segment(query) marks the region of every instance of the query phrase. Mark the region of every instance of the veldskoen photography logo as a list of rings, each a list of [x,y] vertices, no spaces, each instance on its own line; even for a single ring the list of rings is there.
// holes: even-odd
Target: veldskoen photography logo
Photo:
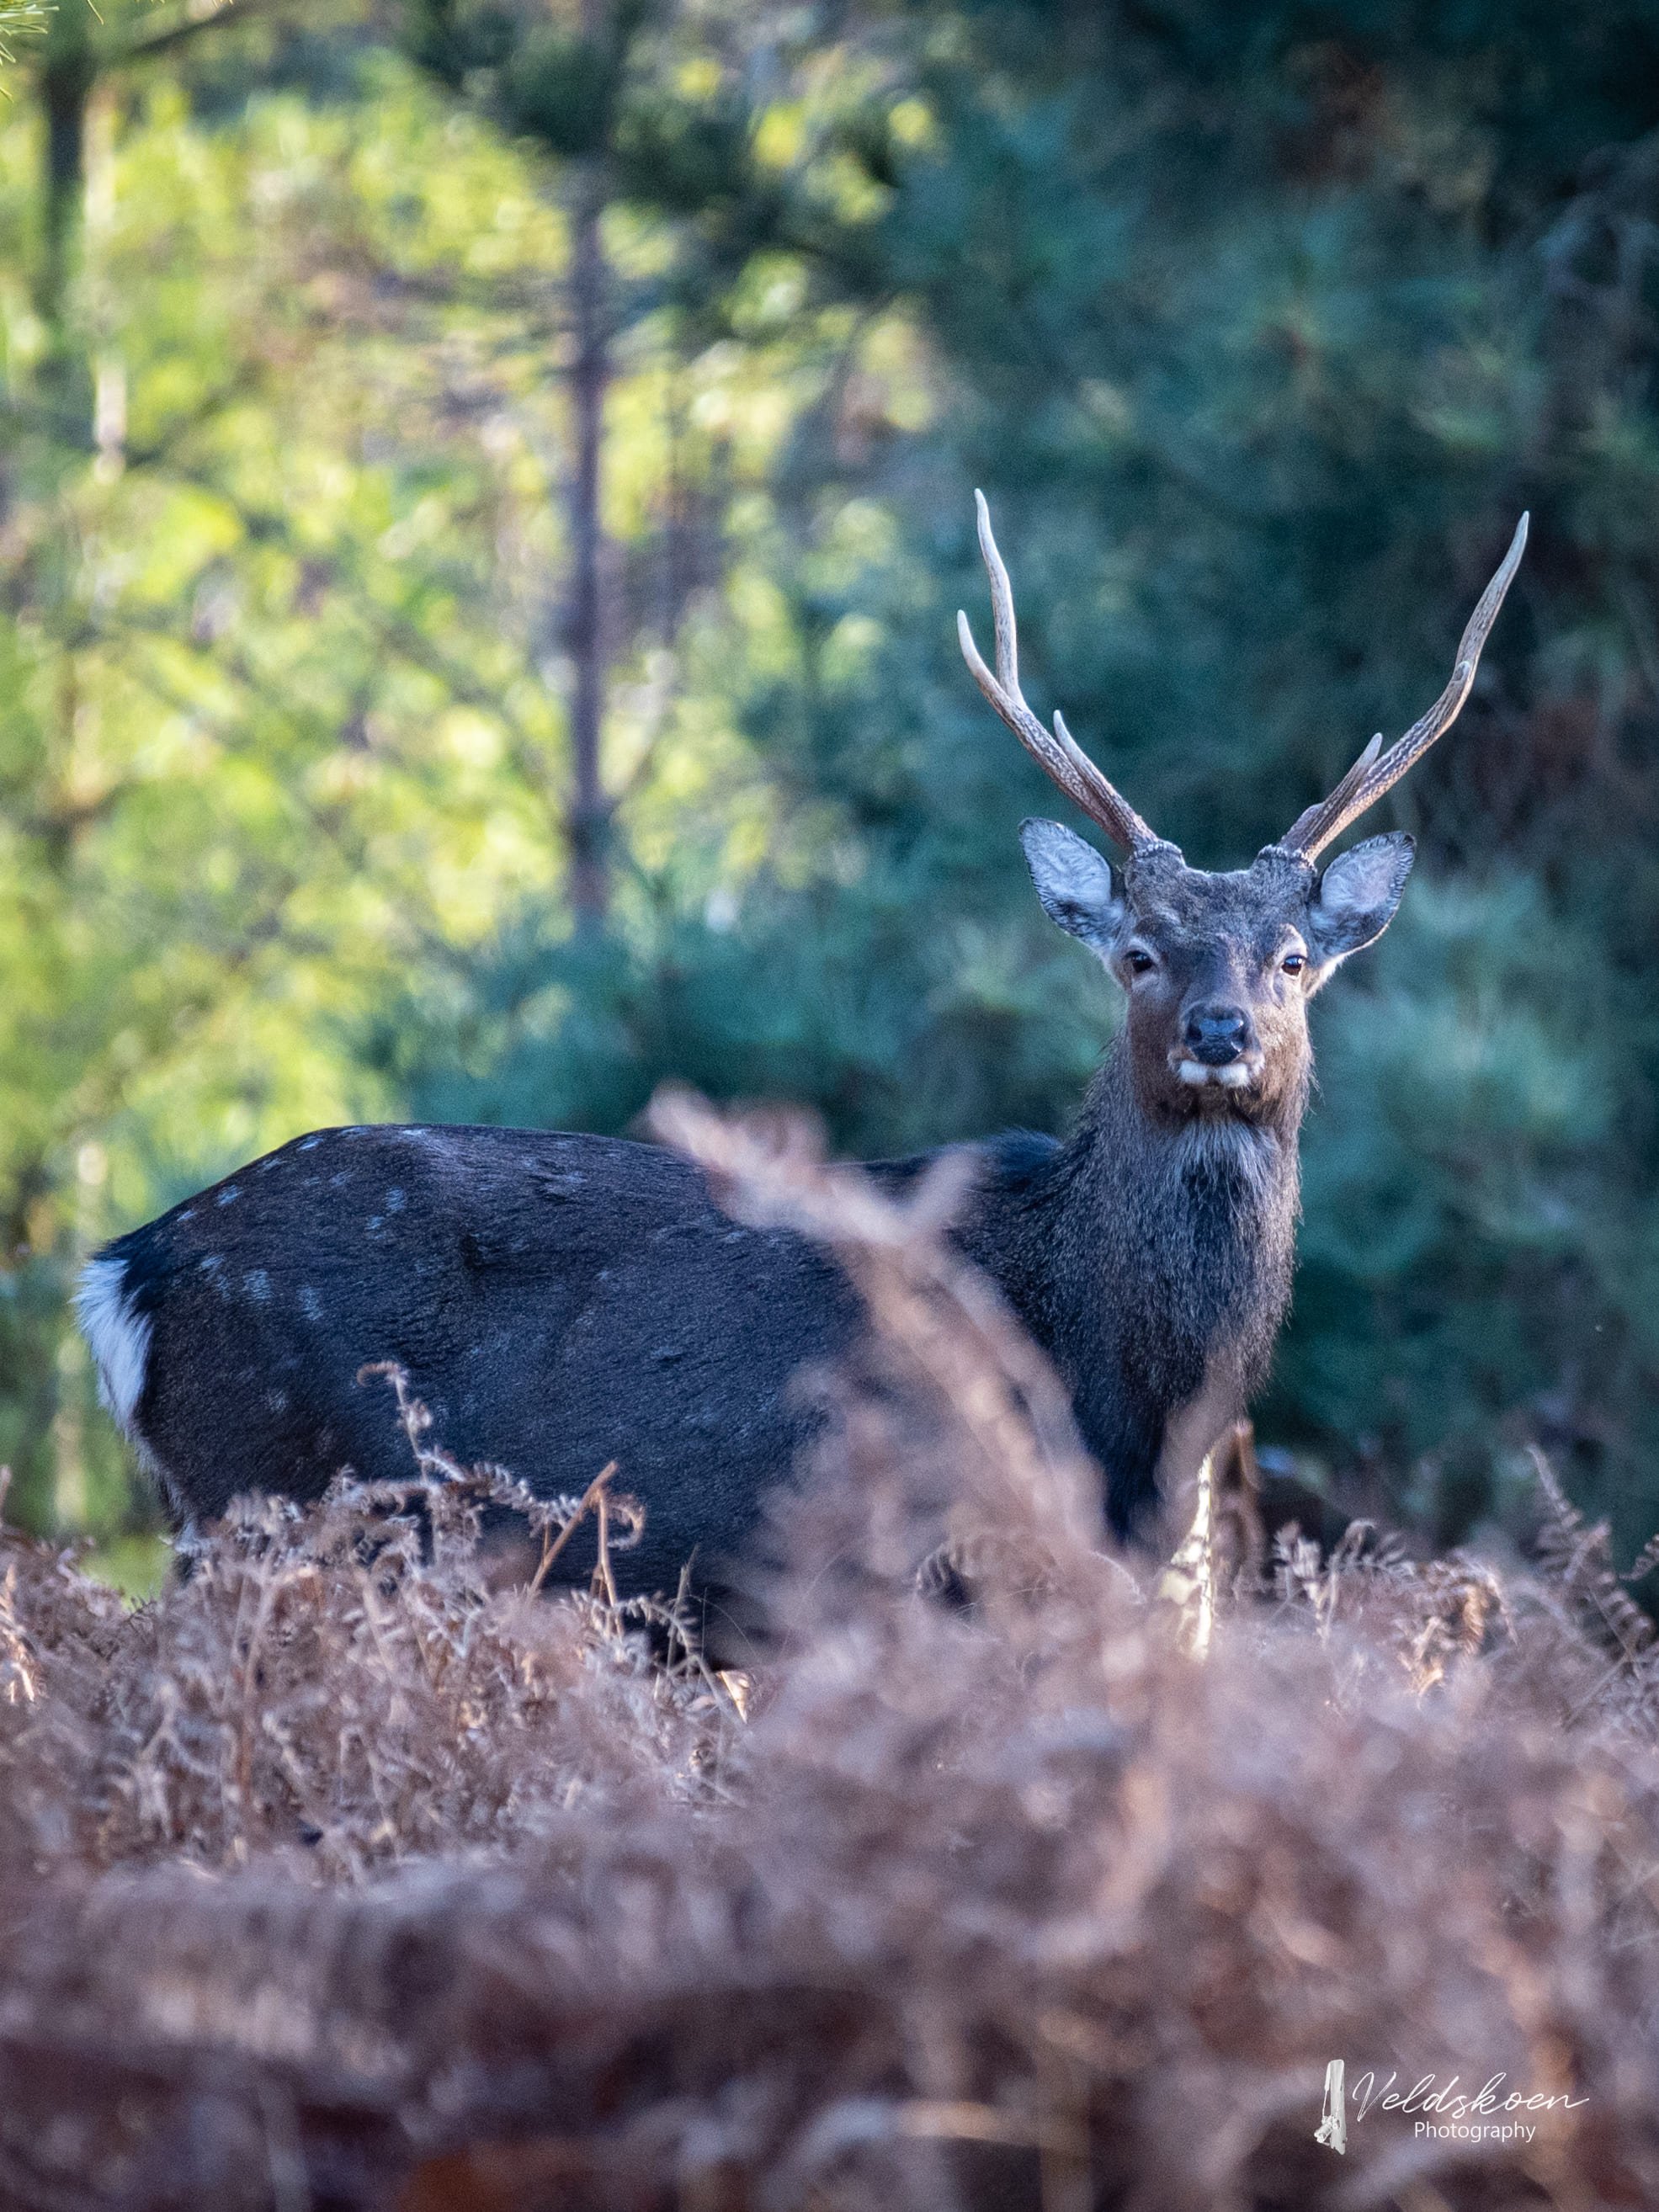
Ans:
[[[1432,2138],[1475,2142],[1531,2142],[1537,2133],[1537,2120],[1511,2117],[1575,2111],[1589,2100],[1562,2092],[1530,2092],[1510,2088],[1506,2073],[1492,2074],[1479,2089],[1464,2089],[1460,2075],[1449,2077],[1443,2084],[1433,2074],[1419,2077],[1409,2087],[1401,2088],[1397,2069],[1380,2083],[1376,2069],[1366,2069],[1348,2083],[1344,2059],[1328,2061],[1325,2075],[1323,2111],[1315,2139],[1340,2154],[1346,2153],[1352,2098],[1353,2124],[1362,2123],[1371,2110],[1413,2119],[1414,2134]]]

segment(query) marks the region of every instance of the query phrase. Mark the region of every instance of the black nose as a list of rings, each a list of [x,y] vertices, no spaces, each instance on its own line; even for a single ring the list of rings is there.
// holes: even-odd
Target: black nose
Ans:
[[[1207,1004],[1190,1010],[1185,1025],[1185,1044],[1192,1057],[1201,1064],[1220,1066],[1236,1060],[1249,1048],[1250,1037],[1249,1019],[1244,1011],[1236,1006]]]

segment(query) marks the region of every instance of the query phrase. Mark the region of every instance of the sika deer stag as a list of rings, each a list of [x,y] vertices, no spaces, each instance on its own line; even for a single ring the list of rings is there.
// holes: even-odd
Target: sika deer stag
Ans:
[[[356,1384],[366,1363],[400,1362],[455,1455],[502,1462],[542,1493],[579,1492],[608,1459],[648,1509],[645,1542],[618,1562],[632,1590],[665,1589],[693,1557],[706,1595],[720,1590],[757,1530],[763,1493],[787,1476],[808,1419],[788,1390],[796,1370],[845,1347],[859,1324],[851,1294],[831,1262],[793,1234],[746,1231],[720,1212],[696,1169],[669,1152],[611,1138],[480,1127],[367,1127],[307,1134],[106,1247],[87,1267],[77,1303],[110,1409],[159,1483],[177,1525],[210,1518],[250,1488],[314,1498],[345,1463],[366,1478],[403,1476],[406,1458],[381,1395]],[[1359,842],[1320,872],[1317,856],[1401,778],[1456,718],[1526,542],[1526,516],[1462,635],[1451,681],[1431,708],[1384,755],[1375,738],[1334,790],[1239,872],[1198,871],[1146,823],[1073,740],[1060,714],[1045,728],[1020,693],[1012,593],[980,497],[978,535],[993,592],[995,673],[959,617],[962,651],[986,699],[1056,784],[1121,851],[1116,866],[1058,823],[1026,821],[1021,842],[1045,912],[1098,959],[1127,995],[1127,1014],[1065,1144],[1021,1133],[986,1139],[960,1237],[1058,1367],[1103,1478],[1111,1528],[1132,1536],[1259,1387],[1288,1299],[1297,1204],[1299,1130],[1310,1081],[1308,1003],[1344,959],[1376,939],[1395,911],[1414,852],[1397,832]],[[877,1163],[872,1174],[897,1183],[926,1161]],[[564,1563],[576,1579],[589,1565],[573,1543]]]

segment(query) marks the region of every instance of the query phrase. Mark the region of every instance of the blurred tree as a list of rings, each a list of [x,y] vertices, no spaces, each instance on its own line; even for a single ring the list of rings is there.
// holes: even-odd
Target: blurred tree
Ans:
[[[851,241],[861,213],[818,190],[809,134],[789,161],[766,161],[757,143],[763,126],[778,119],[777,86],[802,53],[820,46],[832,11],[710,6],[696,0],[409,0],[411,52],[446,88],[491,118],[507,136],[538,149],[559,182],[570,232],[562,349],[572,413],[564,495],[569,577],[561,631],[569,661],[569,787],[564,805],[572,906],[580,923],[598,923],[607,909],[613,818],[627,787],[607,781],[602,751],[608,679],[622,614],[610,581],[602,492],[607,406],[617,366],[653,325],[671,367],[729,333],[735,301],[761,258],[782,252],[807,257],[855,295],[860,266]],[[659,617],[664,649],[672,656],[687,580],[676,422],[665,492],[668,580]],[[654,249],[630,275],[619,270],[606,237],[632,220],[651,224]],[[847,120],[831,103],[832,127]]]
[[[606,604],[601,482],[605,403],[613,376],[615,277],[603,238],[605,216],[615,196],[617,142],[630,60],[654,11],[631,0],[581,0],[569,21],[543,9],[464,8],[455,0],[411,0],[413,51],[449,89],[477,95],[509,131],[527,138],[562,161],[569,175],[565,197],[570,227],[566,331],[574,430],[567,493],[570,580],[562,629],[573,670],[569,702],[570,787],[565,810],[572,908],[583,924],[602,921],[608,902],[608,849],[614,800],[605,787],[600,753],[611,636]]]

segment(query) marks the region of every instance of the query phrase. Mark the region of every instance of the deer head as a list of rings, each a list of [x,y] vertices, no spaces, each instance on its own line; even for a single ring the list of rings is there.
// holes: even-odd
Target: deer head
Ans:
[[[1059,823],[1026,821],[1020,837],[1039,897],[1050,919],[1091,949],[1123,987],[1128,1003],[1127,1047],[1138,1098],[1150,1115],[1183,1122],[1204,1116],[1265,1123],[1299,1111],[1310,1065],[1306,1005],[1344,958],[1376,940],[1394,915],[1415,854],[1411,837],[1394,832],[1365,840],[1318,871],[1318,854],[1389,789],[1455,720],[1471,690],[1480,655],[1527,543],[1528,516],[1521,517],[1507,553],[1465,628],[1451,679],[1433,707],[1384,755],[1379,733],[1333,789],[1243,870],[1215,873],[1190,867],[1176,845],[1159,838],[1074,742],[1058,712],[1050,732],[1037,720],[1020,693],[1012,593],[981,494],[976,493],[979,539],[992,590],[996,672],[978,653],[965,613],[958,615],[959,641],[972,674],[997,713],[1054,781],[1122,852],[1120,867]]]

